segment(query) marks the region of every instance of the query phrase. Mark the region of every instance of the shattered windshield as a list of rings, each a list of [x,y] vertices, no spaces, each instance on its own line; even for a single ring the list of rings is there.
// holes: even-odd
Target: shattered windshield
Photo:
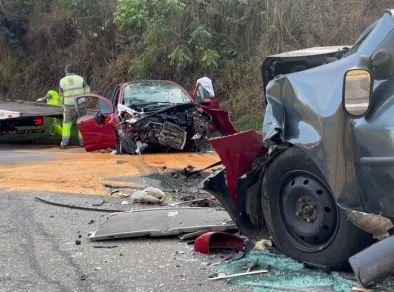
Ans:
[[[124,105],[128,106],[132,105],[145,104],[163,104],[161,103],[174,104],[186,103],[190,102],[190,100],[186,93],[182,89],[181,87],[176,84],[171,82],[157,81],[143,81],[139,82],[135,82],[127,84],[124,89]]]

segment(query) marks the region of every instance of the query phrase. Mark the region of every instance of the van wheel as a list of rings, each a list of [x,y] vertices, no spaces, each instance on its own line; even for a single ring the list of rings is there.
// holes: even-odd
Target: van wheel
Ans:
[[[336,269],[342,269],[348,267],[348,258],[355,254],[372,243],[372,236],[361,230],[348,221],[343,211],[337,205],[319,169],[307,155],[296,147],[292,147],[278,156],[268,168],[263,181],[262,187],[263,201],[262,199],[264,217],[270,234],[275,244],[282,253],[298,261],[313,263]]]

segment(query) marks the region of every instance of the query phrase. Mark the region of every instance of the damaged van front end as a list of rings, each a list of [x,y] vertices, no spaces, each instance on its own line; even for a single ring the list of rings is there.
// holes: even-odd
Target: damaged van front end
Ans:
[[[393,11],[387,11],[379,21],[368,27],[352,47],[311,49],[281,54],[267,58],[263,66],[263,78],[267,105],[262,134],[252,131],[211,140],[211,144],[220,156],[225,167],[204,180],[205,188],[214,194],[223,204],[243,232],[247,232],[250,227],[260,229],[265,223],[275,244],[284,254],[303,262],[309,262],[340,269],[348,265],[348,259],[378,240],[387,241],[393,227],[394,209],[394,21]],[[394,246],[386,246],[386,255],[393,258]],[[366,285],[377,277],[369,275],[362,283]],[[360,263],[354,263],[353,268],[362,274]],[[390,261],[385,267],[394,267],[394,260]]]

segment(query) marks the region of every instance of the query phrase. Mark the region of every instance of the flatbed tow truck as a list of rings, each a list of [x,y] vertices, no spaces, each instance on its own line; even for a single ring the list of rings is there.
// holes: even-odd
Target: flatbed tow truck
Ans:
[[[34,102],[6,99],[0,99],[0,136],[8,136],[26,134],[30,134],[45,133],[44,123],[44,119],[50,117],[61,118],[63,113],[62,107],[48,105]]]

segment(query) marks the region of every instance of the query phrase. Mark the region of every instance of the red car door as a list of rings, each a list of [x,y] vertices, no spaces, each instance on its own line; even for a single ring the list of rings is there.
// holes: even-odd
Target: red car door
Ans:
[[[219,109],[219,98],[215,97],[210,97],[207,91],[203,88],[202,84],[198,82],[194,90],[192,97],[193,100],[197,101],[201,108],[203,110],[207,113],[212,117],[212,122],[209,130],[212,134],[218,131],[224,136],[231,135],[237,133],[237,132],[233,124],[230,119],[228,111]]]
[[[217,109],[213,109],[208,107],[201,106],[202,110],[209,114],[212,118],[211,126],[209,130],[211,133],[215,133],[218,130],[221,135],[226,136],[236,134],[237,132],[233,124],[230,119],[228,111],[224,110]]]
[[[117,137],[115,127],[114,106],[109,100],[101,96],[93,94],[85,94],[76,97],[74,106],[78,113],[79,117],[77,121],[78,130],[80,131],[84,142],[86,151],[89,152],[103,149],[116,147],[117,143]],[[86,105],[88,109],[88,114],[80,117],[80,115],[82,106],[78,103],[83,97],[86,101]]]

